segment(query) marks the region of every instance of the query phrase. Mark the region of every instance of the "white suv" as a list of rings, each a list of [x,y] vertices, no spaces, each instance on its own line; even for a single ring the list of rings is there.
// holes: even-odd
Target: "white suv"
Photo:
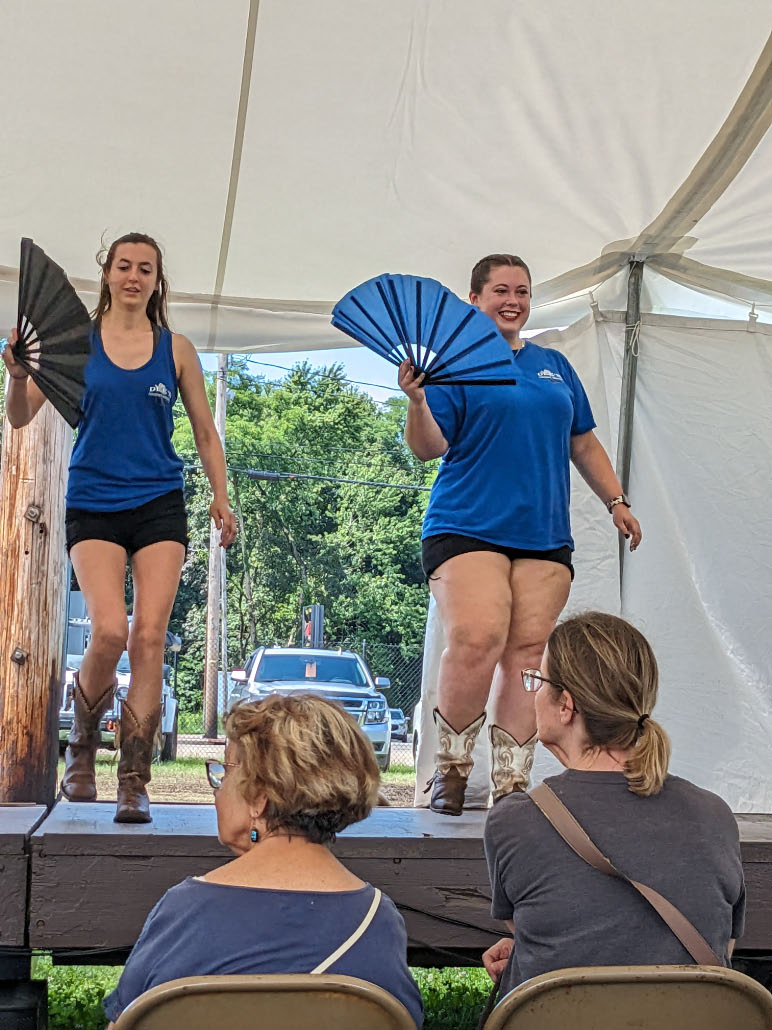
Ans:
[[[302,648],[261,648],[252,653],[244,669],[232,671],[231,677],[235,685],[228,699],[229,707],[241,700],[258,700],[272,693],[289,694],[295,692],[313,693],[337,702],[356,720],[372,742],[379,768],[385,772],[390,765],[391,723],[390,710],[385,697],[376,688],[389,688],[390,680],[379,677],[373,679],[363,659],[353,652]]]

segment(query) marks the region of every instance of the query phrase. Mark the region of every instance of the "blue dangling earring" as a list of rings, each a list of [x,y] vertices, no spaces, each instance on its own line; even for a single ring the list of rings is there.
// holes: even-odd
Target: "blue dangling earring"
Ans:
[[[256,828],[252,828],[250,835],[250,839],[252,843],[258,842],[259,838],[258,832]]]

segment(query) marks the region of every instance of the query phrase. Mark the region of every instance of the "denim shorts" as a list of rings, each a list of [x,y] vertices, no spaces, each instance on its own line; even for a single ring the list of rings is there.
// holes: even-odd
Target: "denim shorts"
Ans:
[[[129,556],[148,545],[163,541],[177,541],[188,549],[187,520],[183,491],[178,489],[165,494],[137,507],[116,511],[100,512],[68,507],[65,515],[66,533],[66,542],[68,553],[75,544],[87,540],[103,540],[122,546]]]
[[[518,559],[533,559],[555,562],[566,566],[569,570],[573,581],[574,575],[571,547],[565,546],[550,550],[532,550],[498,545],[475,538],[451,533],[440,533],[422,539],[422,564],[427,583],[444,562],[455,556],[465,553],[481,551],[503,554],[512,561]]]

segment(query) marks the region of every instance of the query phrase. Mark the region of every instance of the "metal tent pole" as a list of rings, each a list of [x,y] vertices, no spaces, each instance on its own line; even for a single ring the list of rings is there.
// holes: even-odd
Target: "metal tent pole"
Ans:
[[[644,262],[632,259],[630,263],[625,329],[625,338],[618,439],[616,471],[624,492],[627,493],[629,485],[638,358],[639,351],[640,307]],[[620,591],[622,586],[625,548],[625,538],[620,536],[619,545],[619,561]]]

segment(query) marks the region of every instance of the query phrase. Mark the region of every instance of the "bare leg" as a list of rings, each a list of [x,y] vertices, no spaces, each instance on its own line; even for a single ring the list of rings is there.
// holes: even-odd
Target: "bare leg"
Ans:
[[[61,790],[73,803],[96,800],[95,757],[100,741],[100,721],[112,702],[116,666],[125,645],[128,626],[124,603],[125,551],[116,544],[100,540],[85,540],[72,547],[71,557],[91,620],[92,630],[90,643],[76,678],[73,700],[73,723],[68,738]]]
[[[117,544],[100,540],[86,540],[73,545],[70,556],[80,588],[83,593],[91,624],[91,638],[80,669],[79,680],[82,691],[90,704],[96,701],[114,679],[118,661],[126,645],[128,630],[125,600],[126,551]]]
[[[534,735],[536,728],[533,697],[522,688],[521,670],[528,668],[539,668],[547,641],[568,599],[571,582],[569,569],[559,563],[530,559],[517,559],[511,563],[510,579],[511,587],[511,619],[508,638],[494,677],[491,695],[493,722],[511,734],[521,746]]]
[[[128,694],[121,711],[121,755],[118,766],[118,788],[115,821],[123,823],[144,823],[152,821],[146,787],[150,780],[154,741],[159,721],[162,679],[162,664],[166,629],[177,589],[184,556],[184,548],[179,542],[161,541],[141,549],[133,556],[134,612],[129,639],[131,678]]]
[[[495,667],[504,651],[511,619],[510,560],[494,552],[470,552],[453,557],[440,566],[430,584],[446,633],[447,645],[441,659],[438,688],[438,704],[443,717],[458,733],[479,717],[485,708]]]
[[[127,701],[132,712],[140,722],[158,707],[161,698],[163,654],[166,630],[178,587],[185,554],[185,548],[177,541],[162,541],[143,548],[134,554],[132,562],[134,585],[134,609],[128,645],[131,673],[131,678]]]

